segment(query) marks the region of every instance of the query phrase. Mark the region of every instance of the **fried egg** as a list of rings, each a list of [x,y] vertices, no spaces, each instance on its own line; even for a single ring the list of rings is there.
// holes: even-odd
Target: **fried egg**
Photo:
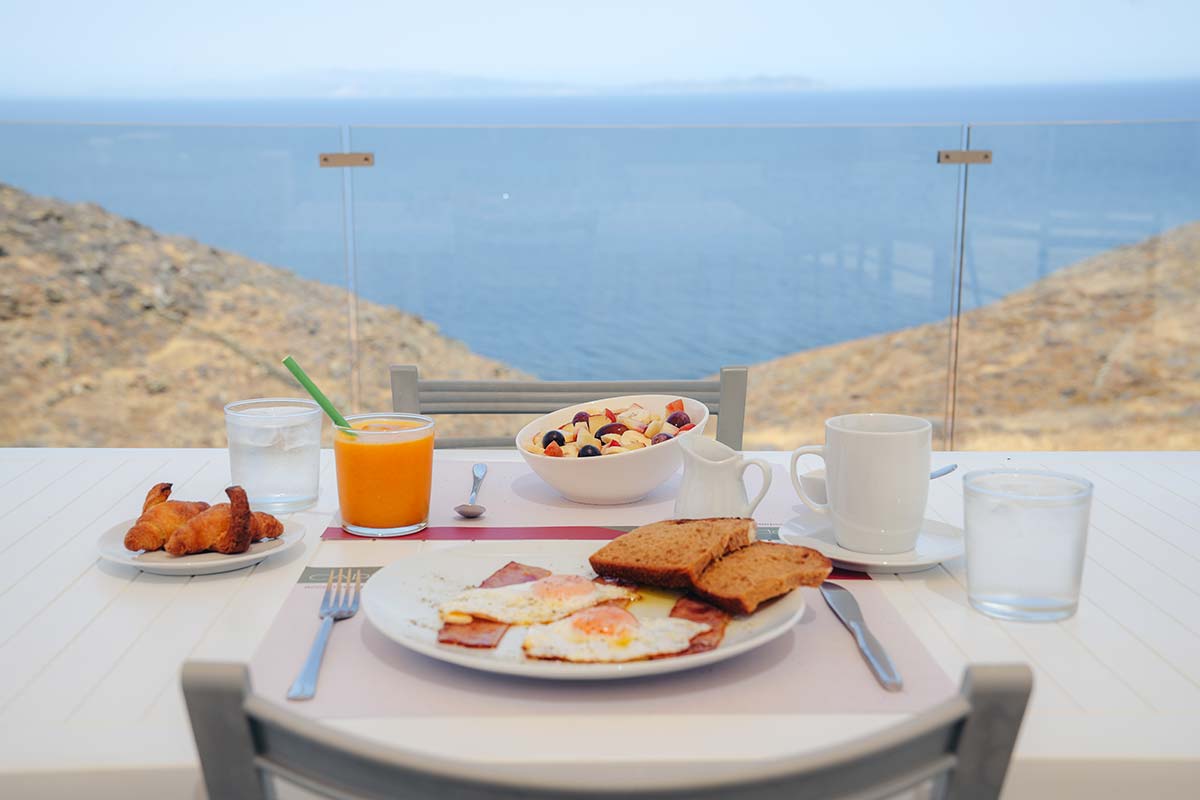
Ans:
[[[625,609],[610,604],[587,609],[552,623],[533,625],[528,630],[522,646],[527,657],[541,659],[555,659],[573,662],[620,662],[646,659],[654,656],[678,653],[688,648],[693,637],[710,629],[709,625],[685,619],[668,617],[640,620]]]
[[[471,588],[438,606],[442,621],[453,624],[470,622],[474,618],[519,625],[551,622],[607,601],[632,601],[638,597],[637,592],[623,586],[594,582],[580,575],[558,574],[530,582],[494,588]]]

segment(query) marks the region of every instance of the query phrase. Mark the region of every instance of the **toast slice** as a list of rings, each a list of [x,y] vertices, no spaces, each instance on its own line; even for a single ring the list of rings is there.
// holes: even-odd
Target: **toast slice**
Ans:
[[[592,567],[599,576],[622,579],[636,583],[668,588],[687,588],[717,559],[726,554],[747,546],[756,539],[757,526],[752,518],[708,518],[700,519],[662,521],[639,527],[617,538],[593,554],[589,559]]]
[[[717,607],[735,614],[751,614],[765,601],[787,593],[800,586],[817,586],[826,579],[832,570],[832,562],[817,551],[804,547],[778,543],[756,542],[718,560],[705,570],[693,584],[694,592]]]

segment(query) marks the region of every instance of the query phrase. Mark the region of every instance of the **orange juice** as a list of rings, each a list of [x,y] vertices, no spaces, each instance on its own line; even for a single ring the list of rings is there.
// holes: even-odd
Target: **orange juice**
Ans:
[[[398,535],[415,532],[424,528],[428,517],[431,485],[434,437],[433,422],[430,418],[408,414],[371,414],[347,418],[353,431],[335,425],[334,447],[340,509],[344,527],[351,532],[377,536]]]

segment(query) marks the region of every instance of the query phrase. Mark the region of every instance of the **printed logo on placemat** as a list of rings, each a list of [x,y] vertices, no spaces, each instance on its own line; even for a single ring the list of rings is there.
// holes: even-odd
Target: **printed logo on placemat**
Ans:
[[[356,576],[357,571],[361,571],[361,575],[364,582],[383,567],[378,566],[322,567],[315,567],[309,566],[304,569],[297,582],[299,584],[325,584],[329,579],[331,571],[336,576],[337,570],[350,570],[352,581]]]

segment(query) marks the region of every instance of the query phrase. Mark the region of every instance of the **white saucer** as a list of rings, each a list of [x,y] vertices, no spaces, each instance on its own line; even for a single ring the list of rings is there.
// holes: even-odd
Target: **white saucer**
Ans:
[[[116,524],[102,534],[98,542],[99,554],[102,559],[115,563],[138,568],[146,572],[164,575],[199,575],[220,573],[246,568],[258,563],[267,558],[284,552],[301,543],[305,533],[305,526],[293,520],[284,521],[284,533],[276,539],[254,542],[245,553],[234,555],[207,552],[178,557],[172,556],[162,550],[151,552],[125,550],[123,540],[125,534],[135,521],[131,519]]]
[[[925,518],[914,550],[893,554],[872,554],[848,550],[837,545],[831,521],[826,517],[807,510],[803,515],[795,517],[779,528],[780,539],[786,543],[811,547],[831,559],[835,567],[851,571],[889,573],[905,573],[925,570],[965,553],[962,528]]]

